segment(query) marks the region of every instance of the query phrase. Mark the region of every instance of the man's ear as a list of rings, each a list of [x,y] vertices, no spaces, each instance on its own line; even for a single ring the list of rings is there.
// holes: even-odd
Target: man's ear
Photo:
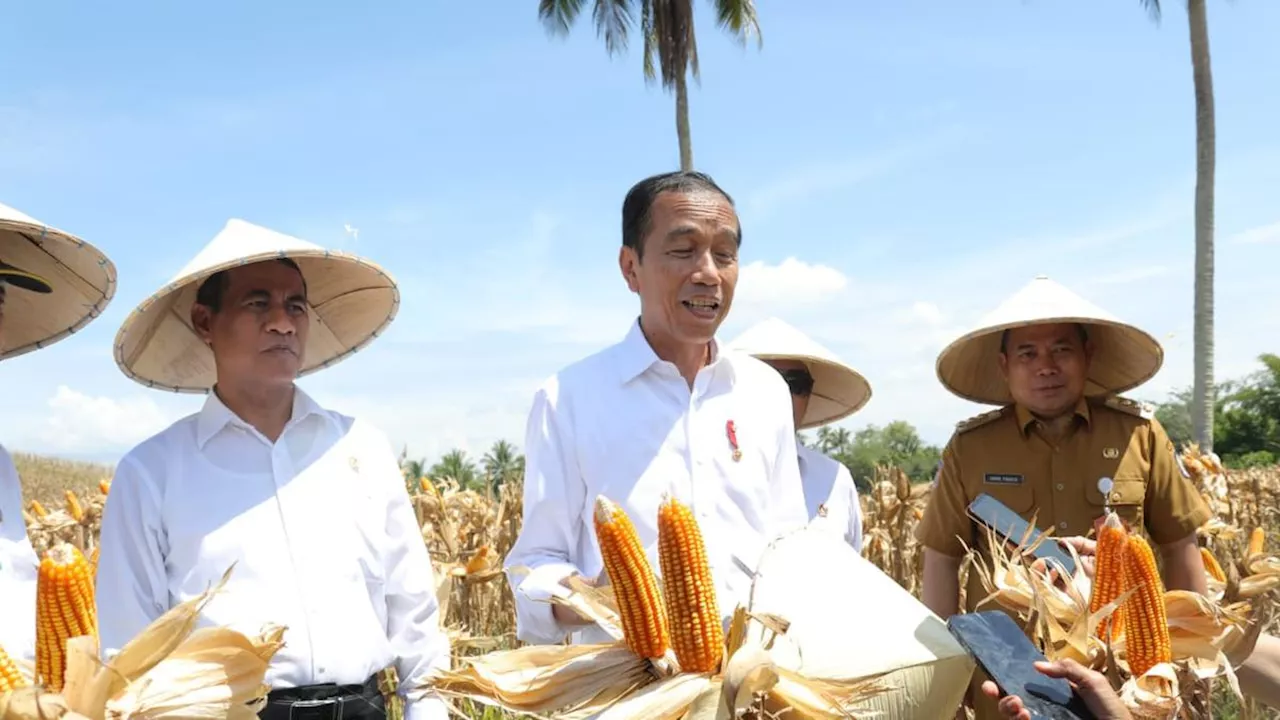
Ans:
[[[625,245],[621,247],[619,255],[619,267],[629,289],[634,293],[639,293],[638,268],[640,260],[635,250]]]
[[[212,339],[212,335],[211,324],[213,319],[213,315],[210,309],[206,306],[197,303],[193,303],[190,314],[193,328],[202,341],[207,345],[211,345]]]
[[[998,362],[1001,373],[1006,381],[1008,378],[1008,361],[1007,354],[1001,351],[998,355]]]

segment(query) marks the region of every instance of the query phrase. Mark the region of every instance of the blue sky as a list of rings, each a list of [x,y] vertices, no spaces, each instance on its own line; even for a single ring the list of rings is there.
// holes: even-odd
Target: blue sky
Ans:
[[[111,360],[111,339],[130,309],[165,282],[234,216],[367,256],[388,268],[402,284],[403,308],[392,328],[367,351],[299,383],[329,406],[373,419],[413,455],[433,459],[456,445],[477,456],[498,437],[522,444],[525,415],[534,387],[554,370],[621,337],[638,306],[616,269],[621,198],[634,180],[678,165],[672,97],[643,82],[638,52],[610,60],[586,18],[566,40],[548,37],[530,0],[523,3],[264,3],[84,5],[22,3],[6,10],[7,39],[0,53],[0,200],[107,250],[121,273],[116,298],[101,318],[53,348],[6,361],[0,437],[10,449],[113,460],[135,443],[199,406],[202,397],[154,392],[127,380]],[[874,399],[844,426],[908,419],[932,442],[943,443],[958,420],[984,409],[947,394],[932,372],[938,350],[1006,296],[1043,272],[1166,343],[1165,368],[1135,395],[1154,399],[1191,382],[1194,114],[1185,11],[1170,1],[1158,26],[1134,2],[830,2],[760,2],[765,46],[743,48],[726,39],[698,2],[702,83],[690,93],[694,161],[735,195],[744,227],[743,274],[724,338],[769,315],[780,316],[826,344],[870,377]],[[1274,269],[1280,262],[1280,138],[1277,134],[1280,4],[1209,1],[1217,116],[1217,375],[1227,379],[1255,369],[1258,353],[1280,350]]]

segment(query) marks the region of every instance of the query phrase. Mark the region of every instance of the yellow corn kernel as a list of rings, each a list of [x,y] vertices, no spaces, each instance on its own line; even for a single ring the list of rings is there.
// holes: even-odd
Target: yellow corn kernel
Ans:
[[[1151,548],[1141,536],[1131,535],[1127,541],[1124,562],[1128,579],[1135,591],[1125,602],[1124,624],[1126,656],[1133,676],[1142,676],[1154,666],[1171,661],[1171,645],[1164,598],[1165,589],[1161,580]]]
[[[1250,536],[1246,555],[1246,559],[1262,553],[1264,549],[1265,539],[1265,532],[1262,527],[1255,527]]]
[[[658,515],[659,555],[666,606],[671,628],[672,645],[682,671],[698,673],[712,672],[718,668],[724,651],[723,627],[715,589],[700,528],[690,509],[669,495],[660,505]]]
[[[0,647],[0,694],[28,686],[27,682],[20,672],[15,661],[9,656],[3,647]]]
[[[1207,547],[1201,547],[1200,551],[1203,563],[1208,574],[1217,581],[1222,582],[1226,582],[1227,578],[1221,566],[1218,562],[1216,558]]]
[[[43,518],[47,516],[48,512],[38,500],[32,499],[30,506],[31,512],[38,518]]]
[[[97,632],[93,578],[87,560],[78,548],[68,543],[60,543],[49,550],[41,561],[37,584],[36,677],[38,682],[54,692],[60,692],[63,686],[66,658],[66,643],[71,638],[89,635],[96,638]]]
[[[631,650],[641,657],[653,659],[661,658],[670,646],[667,615],[654,571],[647,558],[631,520],[620,506],[602,496],[598,496],[595,503],[594,524],[603,563],[613,590],[621,621],[624,639]]]
[[[1115,513],[1111,511],[1099,532],[1095,550],[1096,566],[1090,601],[1089,613],[1095,613],[1121,595],[1127,588],[1124,556],[1128,534]],[[1100,623],[1097,629],[1097,637],[1115,642],[1124,627],[1124,604]]]
[[[84,513],[83,508],[76,494],[71,489],[67,489],[64,494],[68,513],[78,524],[84,520]]]

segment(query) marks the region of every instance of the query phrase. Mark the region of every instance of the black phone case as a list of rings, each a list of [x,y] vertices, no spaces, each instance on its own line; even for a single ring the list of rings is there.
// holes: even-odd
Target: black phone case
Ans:
[[[983,524],[991,528],[998,534],[1006,539],[1016,543],[1021,541],[1023,531],[1031,525],[992,496],[984,494],[978,496],[969,506],[969,511]],[[1068,577],[1075,573],[1076,567],[1071,555],[1054,539],[1046,538],[1030,554],[1034,557],[1053,561],[1060,564]],[[999,508],[1002,514],[1007,513],[1007,522],[993,516],[989,510],[993,507]],[[1038,537],[1044,533],[1034,528],[1032,537]]]
[[[947,622],[948,628],[1005,695],[1018,695],[1033,717],[1051,720],[1097,720],[1065,679],[1048,677],[1037,670],[1033,664],[1036,660],[1044,661],[1045,657],[1008,615],[1000,611],[986,611],[952,616]]]

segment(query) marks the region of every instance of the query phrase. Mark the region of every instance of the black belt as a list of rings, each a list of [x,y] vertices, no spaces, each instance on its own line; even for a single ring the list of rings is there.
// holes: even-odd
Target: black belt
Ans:
[[[339,685],[331,683],[276,689],[268,694],[266,704],[257,716],[265,720],[382,720],[386,718],[385,702],[378,685],[378,675],[374,674],[362,685]]]

